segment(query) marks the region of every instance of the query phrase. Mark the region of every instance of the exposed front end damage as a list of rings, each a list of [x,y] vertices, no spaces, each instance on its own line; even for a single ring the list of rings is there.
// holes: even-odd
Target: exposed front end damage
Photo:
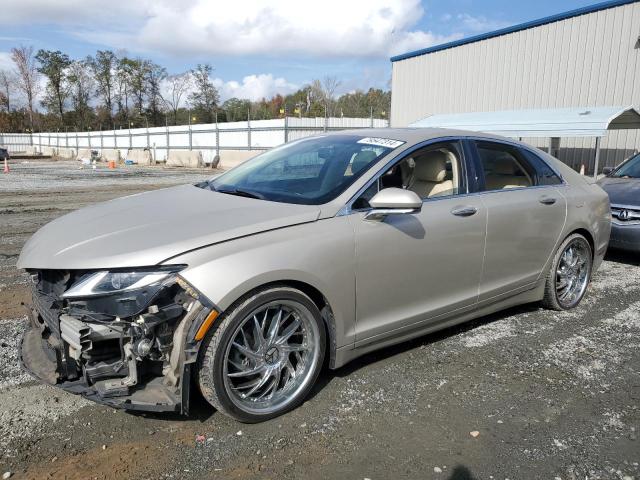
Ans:
[[[198,343],[195,339],[195,334],[212,310],[212,306],[176,274],[168,276],[161,282],[117,295],[98,295],[88,298],[65,298],[65,293],[93,272],[50,270],[29,271],[32,277],[33,303],[30,307],[30,328],[25,332],[20,349],[20,360],[25,369],[40,380],[112,407],[138,410],[188,413],[190,381],[190,370],[197,357]]]

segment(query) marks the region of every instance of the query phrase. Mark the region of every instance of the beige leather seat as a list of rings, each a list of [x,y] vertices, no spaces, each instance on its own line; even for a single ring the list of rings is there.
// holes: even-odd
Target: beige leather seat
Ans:
[[[447,195],[452,195],[454,190],[454,185],[452,180],[446,179],[447,175],[447,162],[448,158],[447,154],[438,150],[425,153],[415,159],[414,179],[409,188],[422,198]]]
[[[531,186],[530,180],[524,174],[516,175],[522,172],[514,160],[508,157],[501,157],[495,159],[493,163],[492,172],[487,173],[485,180],[487,190],[496,190]]]

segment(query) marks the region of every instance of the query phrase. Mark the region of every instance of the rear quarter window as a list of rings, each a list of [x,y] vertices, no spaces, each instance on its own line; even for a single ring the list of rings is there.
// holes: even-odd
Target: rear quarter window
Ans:
[[[525,149],[521,149],[522,153],[534,168],[536,172],[536,185],[554,185],[561,184],[562,180],[548,164],[533,152]]]

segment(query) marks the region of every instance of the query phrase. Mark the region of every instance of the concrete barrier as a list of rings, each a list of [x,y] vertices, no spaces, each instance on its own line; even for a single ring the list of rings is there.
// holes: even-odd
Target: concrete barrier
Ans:
[[[220,150],[220,161],[217,167],[221,169],[227,170],[239,165],[245,161],[258,155],[262,153],[267,150]]]
[[[74,159],[75,157],[75,150],[71,148],[58,148],[57,151],[57,157],[67,159]]]
[[[55,156],[57,155],[57,151],[55,147],[47,146],[42,146],[41,149],[42,154],[45,156]]]
[[[149,150],[129,149],[126,155],[125,160],[130,160],[139,165],[154,165],[155,163]]]
[[[102,149],[100,155],[102,160],[105,161],[114,161],[118,163],[122,160],[120,150],[118,149]]]
[[[201,151],[177,150],[171,150],[168,155],[166,163],[167,166],[180,167],[187,167],[192,168],[201,167],[204,165]]]
[[[79,148],[77,154],[77,159],[83,161],[90,161],[91,159],[91,150],[87,148]]]

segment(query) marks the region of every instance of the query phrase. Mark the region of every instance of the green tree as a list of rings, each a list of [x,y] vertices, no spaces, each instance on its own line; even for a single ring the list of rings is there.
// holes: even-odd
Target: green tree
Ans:
[[[85,61],[73,61],[69,68],[68,78],[71,88],[71,97],[73,109],[73,113],[75,118],[75,123],[79,129],[85,129],[89,127],[94,116],[94,112],[90,105],[90,101],[94,90],[95,84],[90,65]]]
[[[72,63],[68,55],[59,51],[53,51],[40,49],[36,54],[35,58],[40,64],[38,71],[46,77],[48,82],[45,92],[45,96],[42,103],[50,113],[54,111],[59,114],[60,122],[64,123],[64,107],[65,101],[68,95],[68,88],[66,80],[67,70]]]
[[[223,103],[222,108],[226,115],[226,120],[231,122],[236,121],[242,121],[247,120],[248,113],[251,107],[251,102],[245,99],[241,99],[233,97],[227,100]]]
[[[98,50],[95,57],[88,57],[87,61],[91,68],[96,84],[96,93],[101,97],[103,107],[108,112],[110,119],[113,114],[113,106],[116,89],[116,75],[118,64],[118,60],[116,56],[112,51],[106,50],[102,51]]]
[[[208,64],[198,64],[196,68],[191,71],[194,89],[188,96],[188,102],[190,106],[194,111],[199,121],[207,123],[212,121],[219,102],[219,95],[218,91],[213,84],[211,80],[211,74],[214,68]]]
[[[167,77],[167,73],[165,68],[152,62],[147,62],[146,69],[147,109],[152,125],[156,125],[160,124],[162,114],[163,100],[161,93],[161,87],[162,83]]]
[[[116,74],[117,96],[116,94],[117,112],[117,117],[120,121],[129,122],[129,103],[133,73],[135,68],[135,61],[125,56],[118,59]]]

